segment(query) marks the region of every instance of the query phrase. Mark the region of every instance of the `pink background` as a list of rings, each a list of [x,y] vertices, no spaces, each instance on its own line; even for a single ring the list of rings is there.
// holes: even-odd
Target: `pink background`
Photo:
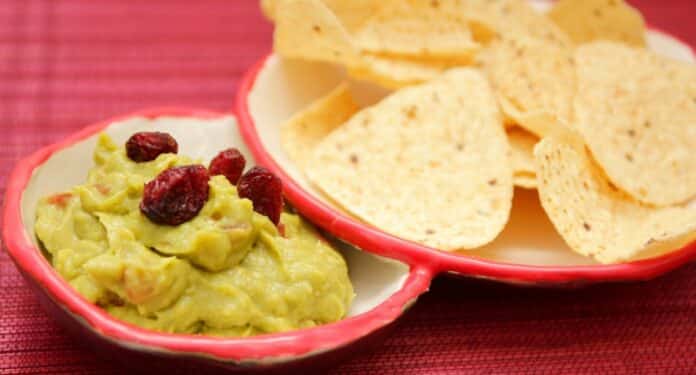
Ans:
[[[92,122],[134,110],[161,105],[195,106],[224,111],[230,110],[239,79],[247,68],[270,50],[271,26],[262,19],[255,0],[158,0],[136,1],[112,0],[0,0],[0,190],[4,191],[6,177],[17,159]],[[334,374],[394,373],[511,374],[561,373],[696,374],[696,264],[692,263],[649,283],[601,285],[573,291],[522,289],[478,281],[441,278],[435,281],[429,293],[410,311],[390,338],[374,351],[359,356],[335,369]],[[0,374],[116,374],[125,371],[118,364],[106,362],[65,334],[39,307],[4,250],[0,254]],[[696,4],[693,0],[631,1],[644,12],[649,22],[696,45]]]

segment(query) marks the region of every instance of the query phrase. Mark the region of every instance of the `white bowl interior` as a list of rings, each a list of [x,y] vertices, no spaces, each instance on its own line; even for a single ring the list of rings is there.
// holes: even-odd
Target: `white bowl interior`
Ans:
[[[349,80],[352,92],[360,104],[371,104],[389,92],[368,83],[348,79],[342,69],[328,64],[284,59],[276,55],[271,55],[259,71],[254,85],[248,95],[248,108],[264,147],[278,164],[305,190],[328,205],[332,205],[307,179],[285,153],[280,141],[279,127],[295,113],[301,110],[314,100],[324,95],[344,80]],[[598,264],[593,260],[579,255],[570,250],[555,230],[540,205],[536,191],[516,189],[511,220],[498,238],[486,247],[462,253],[495,261],[523,265],[560,266],[572,266]],[[654,31],[648,31],[648,42],[651,48],[661,54],[676,59],[691,62],[695,60],[690,48],[669,35]],[[534,2],[539,9],[544,9],[549,3],[543,0]]]
[[[164,131],[173,135],[178,140],[180,153],[196,158],[206,165],[220,150],[230,147],[237,147],[247,159],[247,165],[254,165],[253,158],[239,135],[235,118],[231,116],[212,119],[203,119],[180,117],[160,117],[153,119],[137,117],[113,123],[106,128],[105,132],[122,144],[135,132],[146,130]],[[34,221],[37,203],[41,197],[66,190],[85,181],[88,169],[93,166],[92,155],[98,135],[94,135],[52,155],[46,162],[36,169],[22,196],[22,218],[26,236],[38,246],[34,233]],[[356,294],[349,316],[357,315],[376,307],[401,288],[408,275],[409,269],[407,265],[364,252],[338,241],[333,241],[348,263],[350,275]]]

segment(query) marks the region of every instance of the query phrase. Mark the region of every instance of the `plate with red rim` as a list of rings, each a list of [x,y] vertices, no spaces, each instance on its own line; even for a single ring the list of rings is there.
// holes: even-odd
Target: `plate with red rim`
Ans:
[[[510,222],[494,242],[480,249],[463,251],[458,253],[441,251],[395,237],[355,219],[337,208],[311,184],[285,153],[280,142],[279,127],[294,114],[348,78],[343,69],[329,64],[286,59],[271,53],[256,64],[245,76],[239,90],[236,105],[242,135],[257,161],[281,176],[284,182],[286,197],[303,215],[328,232],[367,251],[406,262],[427,267],[434,273],[447,273],[525,285],[574,285],[606,281],[621,281],[650,279],[679,266],[696,257],[696,242],[655,258],[641,259],[628,263],[603,265],[572,252],[555,230],[540,206],[536,191],[516,189]],[[692,48],[680,40],[653,28],[648,31],[647,39],[649,47],[659,53],[678,60],[694,62],[696,58]],[[370,105],[385,96],[388,91],[368,83],[349,79],[351,92],[360,105]]]
[[[235,109],[239,125],[232,114],[185,108],[161,108],[136,112],[89,126],[64,140],[46,147],[21,160],[9,177],[3,211],[2,239],[9,254],[48,311],[66,327],[111,356],[121,356],[130,362],[181,369],[270,370],[287,371],[301,367],[327,365],[377,342],[429,286],[433,277],[441,272],[523,285],[548,286],[576,286],[595,282],[649,279],[668,271],[696,257],[696,242],[661,257],[614,265],[601,265],[570,251],[555,231],[543,212],[534,191],[517,189],[510,224],[494,243],[481,249],[464,253],[448,253],[396,238],[344,214],[318,193],[283,152],[279,138],[279,126],[293,114],[330,90],[344,78],[344,71],[330,65],[286,60],[270,53],[246,74],[238,93]],[[33,229],[36,205],[40,197],[63,190],[82,181],[91,163],[91,156],[98,133],[105,131],[121,143],[132,133],[144,130],[168,131],[178,139],[182,153],[207,161],[220,150],[232,146],[239,148],[250,161],[266,166],[283,179],[285,197],[301,214],[340,241],[333,241],[347,261],[356,296],[348,316],[341,321],[312,328],[245,338],[227,338],[161,333],[147,330],[119,321],[83,298],[56,273],[39,249]],[[649,46],[659,52],[681,60],[696,61],[693,49],[667,34],[653,29],[648,36]],[[363,105],[372,104],[387,94],[386,90],[361,82],[351,82],[356,98]]]
[[[119,321],[83,298],[55,271],[39,249],[33,229],[37,201],[43,196],[65,190],[83,181],[92,163],[92,155],[98,134],[105,132],[118,142],[123,142],[136,131],[150,130],[170,132],[178,141],[181,153],[206,161],[226,147],[238,147],[253,166],[253,158],[239,135],[234,115],[186,108],[161,108],[137,112],[89,126],[62,141],[43,148],[18,162],[8,181],[3,216],[2,239],[9,254],[42,303],[60,323],[111,356],[119,354],[136,363],[140,361],[149,366],[165,363],[178,368],[189,366],[198,370],[205,368],[285,370],[299,366],[329,364],[377,340],[429,286],[432,276],[429,268],[393,260],[359,250],[344,243],[335,244],[346,260],[356,296],[347,317],[339,322],[301,330],[243,338],[228,338],[161,333],[147,330]]]

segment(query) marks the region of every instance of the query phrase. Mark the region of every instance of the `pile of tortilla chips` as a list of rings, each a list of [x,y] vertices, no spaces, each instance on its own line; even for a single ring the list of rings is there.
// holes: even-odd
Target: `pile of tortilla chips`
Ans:
[[[663,58],[646,49],[644,22],[640,13],[621,0],[559,0],[547,15],[535,10],[525,0],[262,0],[263,11],[275,23],[274,52],[286,58],[328,62],[345,67],[347,80],[288,121],[280,130],[285,151],[320,191],[347,213],[390,234],[445,251],[460,251],[481,247],[494,240],[504,228],[510,215],[514,187],[537,189],[544,211],[572,250],[603,263],[616,263],[663,254],[696,239],[696,65]],[[366,81],[395,91],[376,104],[363,108],[352,98],[352,81]]]

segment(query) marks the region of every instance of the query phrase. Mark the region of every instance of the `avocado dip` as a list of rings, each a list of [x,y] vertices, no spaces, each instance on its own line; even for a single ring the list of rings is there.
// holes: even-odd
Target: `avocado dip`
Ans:
[[[144,328],[165,332],[231,336],[244,336],[285,331],[337,321],[346,315],[354,295],[344,258],[298,216],[284,212],[280,219],[283,235],[267,217],[255,212],[251,200],[239,197],[236,189],[223,174],[209,178],[209,197],[198,214],[189,221],[175,226],[156,224],[143,215],[138,208],[143,196],[144,185],[168,168],[194,164],[194,160],[172,153],[163,153],[151,161],[135,163],[107,135],[100,135],[94,155],[95,166],[88,173],[87,182],[68,191],[43,198],[38,204],[35,230],[55,269],[86,299],[102,307],[112,316]]]

